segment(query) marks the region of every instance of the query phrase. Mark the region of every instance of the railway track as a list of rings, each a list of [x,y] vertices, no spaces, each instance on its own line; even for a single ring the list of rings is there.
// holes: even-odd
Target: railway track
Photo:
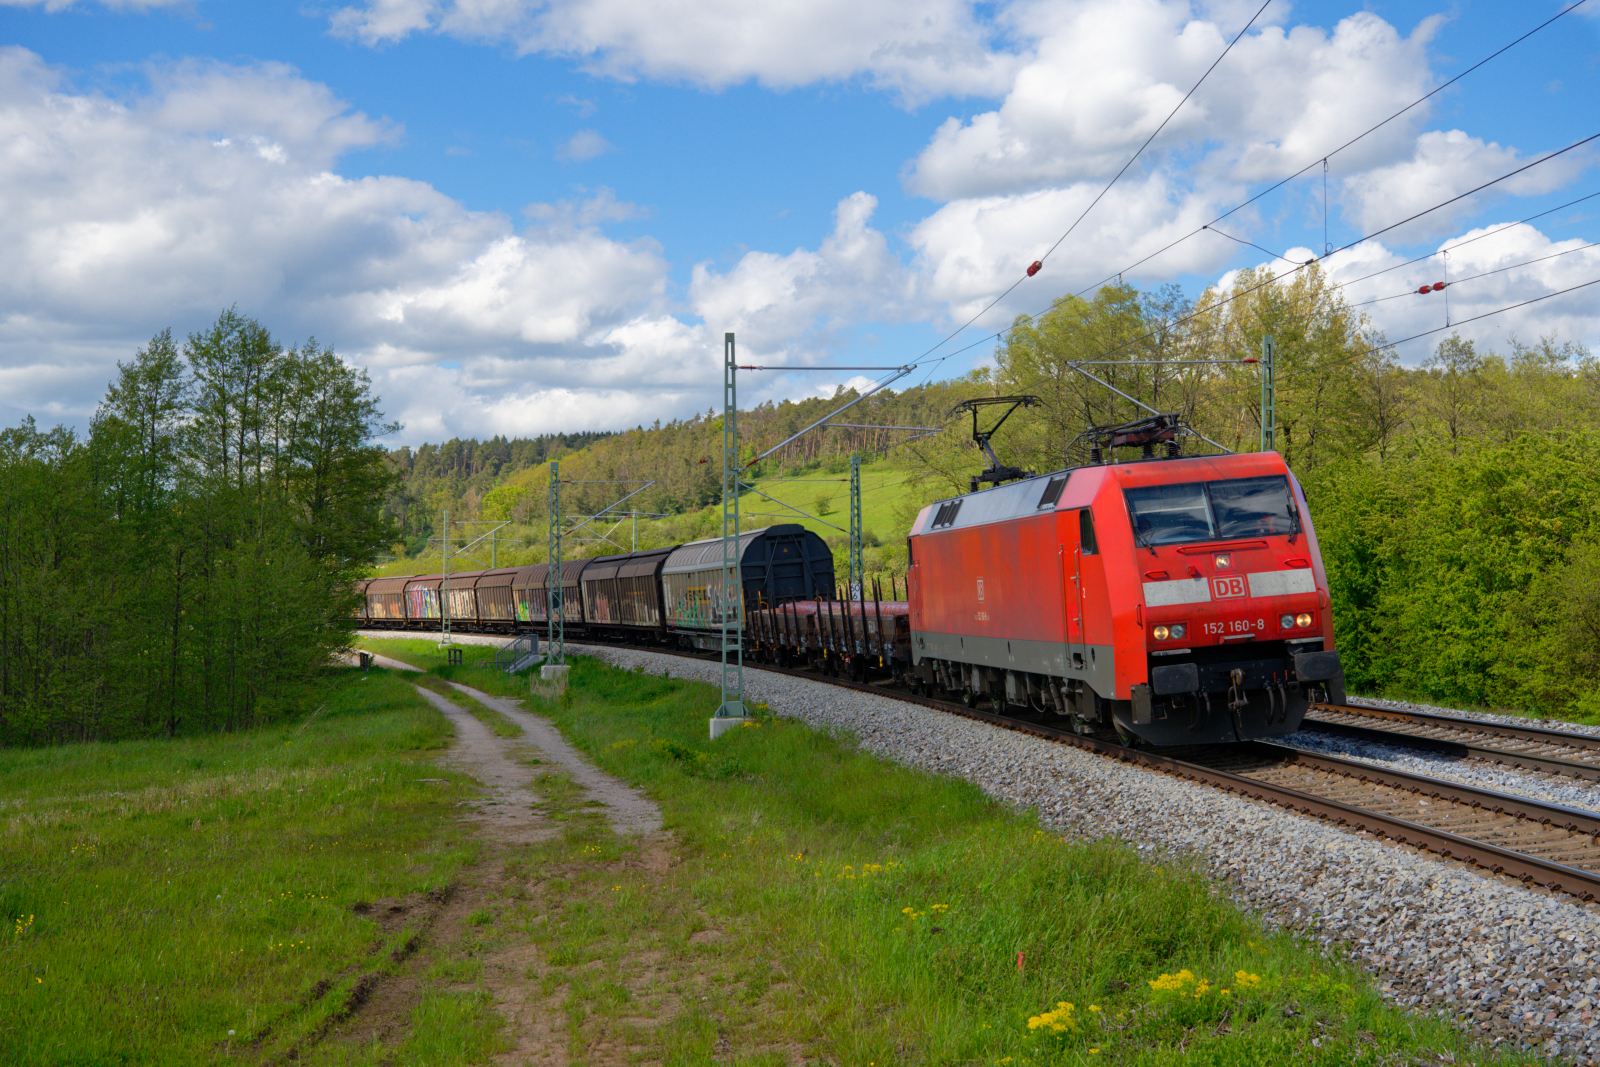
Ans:
[[[1517,769],[1565,776],[1600,782],[1600,737],[1555,730],[1530,724],[1505,724],[1459,716],[1384,708],[1367,704],[1349,703],[1342,705],[1315,705],[1304,721],[1303,729],[1342,736],[1409,747],[1464,758],[1477,759]]]

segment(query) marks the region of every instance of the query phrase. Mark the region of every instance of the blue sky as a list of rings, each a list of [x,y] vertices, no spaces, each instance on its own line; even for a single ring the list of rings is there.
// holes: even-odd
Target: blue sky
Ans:
[[[374,0],[319,4],[2,2],[0,6],[0,224],[15,255],[0,271],[0,419],[85,424],[116,363],[164,325],[183,335],[234,303],[292,341],[312,333],[370,371],[405,440],[619,426],[684,415],[716,402],[722,331],[734,329],[751,357],[814,365],[905,362],[988,303],[1053,242],[1260,5],[1258,0],[1074,0],[973,5],[956,0],[785,0],[668,5],[637,0]],[[1108,275],[1326,152],[1560,10],[1561,3],[1274,3],[1146,154],[1048,262],[952,348]],[[1331,163],[1329,237],[1336,246],[1600,129],[1600,0],[1592,1]],[[1340,281],[1600,190],[1593,145],[1449,212],[1328,262]],[[1488,270],[1600,240],[1600,198],[1461,249],[1451,269]],[[1232,220],[1227,231],[1277,251],[1322,246],[1321,169]],[[1450,290],[1456,319],[1600,277],[1600,250],[1584,250]],[[1600,287],[1465,327],[1491,346],[1548,332],[1600,345]],[[1192,295],[1267,256],[1205,234],[1128,276],[1143,287],[1175,281]],[[1438,325],[1436,308],[1402,300],[1373,305],[1374,321],[1394,339]],[[851,375],[818,373],[748,383],[746,397],[828,390]],[[1437,274],[1436,261],[1348,288],[1353,301],[1399,292]],[[938,366],[936,375],[959,374],[987,356],[984,344]],[[1398,350],[1408,364],[1428,355],[1422,340]]]

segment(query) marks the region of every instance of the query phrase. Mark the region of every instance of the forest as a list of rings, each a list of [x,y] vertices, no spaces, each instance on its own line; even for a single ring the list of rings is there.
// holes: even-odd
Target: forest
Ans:
[[[232,310],[179,345],[166,330],[122,364],[84,439],[61,427],[43,432],[31,420],[0,433],[0,744],[34,744],[241,729],[267,721],[308,687],[348,640],[352,584],[396,534],[380,508],[395,477],[386,451],[373,440],[388,431],[366,378],[314,340],[285,348],[259,323]]]

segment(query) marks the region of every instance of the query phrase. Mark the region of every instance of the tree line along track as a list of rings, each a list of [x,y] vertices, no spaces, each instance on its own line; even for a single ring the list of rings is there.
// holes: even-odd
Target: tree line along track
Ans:
[[[1450,781],[1297,750],[1267,741],[1172,750],[1139,749],[1046,723],[905,692],[885,684],[862,683],[812,672],[747,661],[747,668],[819,682],[911,703],[1080,749],[1104,757],[1208,785],[1388,839],[1584,900],[1600,898],[1600,815]],[[710,663],[716,655],[599,641],[595,647],[619,647]]]
[[[1341,705],[1314,705],[1302,724],[1305,730],[1403,746],[1463,758],[1479,759],[1516,769],[1561,775],[1600,782],[1600,737],[1550,729],[1530,724],[1510,724],[1432,713],[1383,708],[1367,704],[1349,703]]]

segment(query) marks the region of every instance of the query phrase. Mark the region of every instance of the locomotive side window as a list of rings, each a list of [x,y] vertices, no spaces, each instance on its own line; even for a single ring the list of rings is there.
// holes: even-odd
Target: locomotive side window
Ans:
[[[1210,495],[1219,538],[1224,539],[1300,533],[1296,514],[1291,505],[1286,480],[1283,475],[1209,482]]]
[[[1092,511],[1088,507],[1079,510],[1079,529],[1081,551],[1083,555],[1094,555],[1098,553],[1098,549]]]
[[[1298,517],[1292,505],[1286,478],[1275,476],[1126,489],[1125,494],[1137,540],[1146,545],[1182,544],[1215,540],[1300,533]]]

